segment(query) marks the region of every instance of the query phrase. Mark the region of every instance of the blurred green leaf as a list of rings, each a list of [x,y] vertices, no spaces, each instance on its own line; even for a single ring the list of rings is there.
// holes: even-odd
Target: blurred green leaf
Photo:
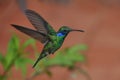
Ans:
[[[3,56],[1,52],[0,55],[0,62],[1,62],[3,66],[5,71],[7,72],[14,66],[18,69],[20,69],[21,70],[23,75],[25,75],[27,70],[27,64],[32,64],[34,63],[33,60],[30,59],[26,57],[27,56],[23,54],[26,53],[25,49],[30,45],[32,45],[32,47],[35,51],[36,53],[35,40],[30,38],[31,39],[26,40],[24,43],[20,44],[20,41],[18,37],[14,35],[10,40],[8,44],[8,48],[7,51],[6,56]],[[39,74],[44,73],[44,72],[50,76],[52,75],[52,74],[49,69],[50,67],[55,66],[60,66],[65,67],[69,69],[70,68],[75,68],[75,64],[77,63],[81,63],[85,62],[86,59],[84,54],[80,54],[82,53],[79,51],[87,50],[87,46],[83,44],[81,45],[77,45],[70,47],[64,49],[60,51],[57,51],[57,52],[53,58],[45,58],[41,60],[39,70],[42,72],[39,72]]]
[[[78,52],[79,51],[87,50],[87,46],[84,44],[80,44],[82,45],[76,45],[72,47],[71,46],[68,50],[68,53],[72,53],[73,54]]]
[[[79,51],[87,49],[87,46],[85,45],[75,45],[77,46],[73,46],[65,49],[61,51],[59,51],[55,54],[54,58],[46,58],[43,60],[42,61],[43,65],[46,67],[57,65],[59,66],[70,67],[74,67],[75,63],[80,62],[84,62],[85,60],[85,55],[81,54]]]
[[[35,48],[35,40],[31,38],[29,39],[25,42],[24,42],[22,47],[25,48],[29,46],[30,45],[34,46],[32,47]]]
[[[0,53],[0,62],[1,62],[4,69],[5,75],[4,77],[4,75],[2,76],[3,78],[6,77],[7,73],[10,71],[13,66],[15,66],[17,68],[21,69],[21,70],[24,76],[26,74],[27,68],[27,64],[29,64],[30,62],[30,64],[34,62],[30,59],[26,57],[24,53],[26,53],[25,49],[26,49],[27,46],[32,45],[32,48],[36,49],[34,48],[36,48],[35,45],[35,41],[33,39],[29,39],[24,42],[24,43],[20,45],[20,41],[18,37],[15,35],[13,36],[12,36],[8,44],[7,52],[5,56],[2,55],[2,53]]]
[[[85,44],[82,44],[77,46],[81,47],[80,48],[80,50],[87,50],[88,48],[89,47]]]
[[[48,58],[50,57],[47,58],[47,57],[43,59],[41,61],[39,64],[39,68],[42,72],[41,72],[38,74],[45,72],[47,71],[45,70],[47,70],[51,67],[55,66],[59,66],[69,68],[67,69],[72,70],[76,69],[76,65],[74,64],[79,63],[83,63],[87,60],[86,59],[85,55],[80,52],[81,51],[87,50],[89,48],[84,44],[80,45],[77,45],[70,47],[64,49],[60,51],[56,51],[58,52],[54,54],[56,55],[52,58]],[[82,70],[80,72],[86,76],[87,77],[86,75],[87,73],[87,71],[85,75],[85,70],[80,69]],[[45,74],[49,75],[49,71],[48,73]],[[36,68],[37,70],[38,68],[38,67]],[[51,72],[50,73],[51,75]]]
[[[32,63],[34,62],[30,59],[22,57],[18,58],[15,62],[15,66],[17,69],[21,69],[24,76],[26,74],[27,66],[28,63]]]
[[[7,54],[8,53],[13,53],[13,54],[18,51],[20,45],[19,44],[20,42],[18,37],[14,35],[10,40],[8,44]],[[12,54],[8,54],[6,55],[10,55]]]
[[[18,37],[14,35],[10,40],[8,44],[8,46],[7,53],[5,57],[5,63],[6,61],[4,69],[5,67],[5,70],[8,66],[9,68],[9,66],[14,59],[14,58],[18,57],[19,51],[20,50],[18,50],[20,45],[19,44],[20,42]]]
[[[5,62],[6,64],[4,57],[0,51],[0,63],[1,63],[4,68],[5,66]]]

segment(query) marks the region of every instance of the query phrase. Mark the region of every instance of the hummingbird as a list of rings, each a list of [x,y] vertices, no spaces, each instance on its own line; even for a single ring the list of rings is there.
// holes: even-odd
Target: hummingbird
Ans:
[[[51,25],[48,24],[48,22],[46,22],[46,20],[41,17],[38,13],[32,10],[28,9],[25,10],[25,15],[26,15],[28,19],[35,28],[37,30],[34,30],[27,28],[23,26],[20,26],[15,24],[11,24],[13,27],[22,32],[35,39],[39,41],[43,44],[44,44],[43,51],[42,49],[41,53],[36,61],[33,66],[33,68],[35,67],[40,60],[50,54],[54,54],[55,52],[56,51],[61,47],[67,35],[71,32],[76,31],[80,32],[84,32],[84,30],[79,30],[73,29],[67,26],[63,26],[57,31],[54,30]]]

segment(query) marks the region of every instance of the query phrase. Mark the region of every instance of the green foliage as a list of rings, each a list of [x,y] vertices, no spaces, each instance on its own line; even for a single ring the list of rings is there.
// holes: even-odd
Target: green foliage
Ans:
[[[36,70],[33,74],[30,79],[36,77],[38,75],[43,74],[41,73],[46,73],[47,75],[52,76],[52,72],[48,69],[55,66],[57,66],[64,67],[70,69],[75,70],[73,69],[78,69],[78,71],[79,71],[83,74],[88,75],[86,71],[82,69],[79,69],[76,65],[76,63],[83,63],[87,60],[86,59],[85,55],[80,52],[86,50],[87,50],[87,46],[83,44],[81,45],[77,45],[67,48],[64,49],[56,52],[57,53],[53,55],[55,56],[51,58],[49,57],[47,57],[41,60],[35,70]],[[2,55],[2,53],[0,53],[0,64],[1,62],[3,69],[4,67],[4,74],[2,75],[0,75],[0,80],[5,80],[9,74],[7,74],[11,71],[12,67],[16,67],[14,68],[19,69],[21,70],[23,75],[25,75],[25,74],[27,70],[27,64],[33,64],[33,60],[32,60],[28,58],[27,58],[29,54],[25,49],[30,45],[31,45],[35,53],[38,54],[35,52],[38,52],[37,48],[34,46],[36,46],[35,44],[35,40],[33,39],[29,39],[24,42],[23,41],[21,45],[20,43],[21,43],[19,38],[15,35],[13,35],[8,44],[8,46],[7,51],[5,55]]]
[[[79,45],[77,45],[67,48],[66,48],[60,51],[56,51],[58,52],[53,56],[55,57],[49,58],[51,57],[47,57],[43,59],[40,61],[38,66],[37,66],[35,74],[32,76],[40,75],[38,74],[44,73],[48,74],[50,77],[52,74],[49,70],[50,67],[59,66],[70,69],[71,70],[77,69],[79,71],[87,77],[89,77],[89,76],[86,71],[76,66],[76,63],[82,63],[86,62],[86,58],[84,54],[81,53],[81,51],[87,50],[87,46],[83,44]]]
[[[59,51],[56,53],[54,58],[49,58],[49,60],[47,59],[42,61],[46,61],[45,62],[41,62],[45,64],[43,65],[47,67],[57,65],[59,66],[70,67],[74,67],[75,63],[78,62],[84,62],[85,61],[85,57],[82,53],[81,55],[79,51],[82,50],[83,50],[83,45],[75,45],[77,46],[73,46],[65,49],[61,51]]]
[[[27,64],[29,63],[33,63],[34,62],[30,59],[26,57],[26,50],[25,52],[26,47],[28,47],[30,45],[35,48],[35,41],[32,39],[30,39],[26,41],[22,44],[20,46],[20,42],[18,37],[14,35],[10,40],[8,44],[8,46],[6,55],[2,55],[2,53],[0,53],[0,62],[2,65],[4,69],[4,75],[0,75],[1,76],[6,77],[8,72],[10,71],[13,66],[15,66],[17,68],[21,69],[23,74],[25,74],[27,69],[25,68],[27,68]]]

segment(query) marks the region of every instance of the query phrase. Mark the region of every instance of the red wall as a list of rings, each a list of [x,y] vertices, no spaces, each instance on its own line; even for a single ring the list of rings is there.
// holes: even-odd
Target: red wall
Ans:
[[[44,17],[57,31],[62,25],[66,25],[76,29],[84,29],[86,33],[79,33],[75,32],[70,34],[67,38],[63,45],[63,47],[71,46],[77,44],[84,43],[88,45],[89,46],[89,50],[85,53],[87,56],[88,60],[88,64],[83,67],[88,71],[88,72],[92,78],[92,80],[120,80],[120,52],[120,9],[119,2],[116,1],[118,0],[109,0],[111,1],[105,0],[71,0],[71,2],[65,5],[63,4],[48,3],[47,0],[27,0],[28,5],[28,8],[34,10]],[[9,25],[12,23],[28,26],[28,27],[33,28],[25,16],[20,10],[15,0],[1,0],[0,3],[0,37],[1,35],[0,42],[0,51],[5,52],[6,50],[7,44],[12,34],[12,33],[17,32],[17,34],[23,38],[28,37],[18,31],[14,31],[16,30]],[[70,75],[66,69],[60,68],[56,68],[52,69],[53,73],[53,77],[49,79],[46,75],[39,76],[34,80],[40,80],[38,79],[45,80],[79,80],[85,80],[84,77],[80,76],[74,79],[70,78]],[[14,78],[15,77],[20,77],[19,74],[15,74]],[[32,72],[34,70],[31,70],[31,74]],[[38,44],[39,46],[42,44]],[[28,73],[28,77],[30,76]],[[21,79],[16,79],[19,80]]]

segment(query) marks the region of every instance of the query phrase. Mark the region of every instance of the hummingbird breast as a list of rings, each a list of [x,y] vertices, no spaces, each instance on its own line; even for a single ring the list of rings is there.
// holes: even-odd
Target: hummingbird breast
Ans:
[[[50,41],[46,44],[44,49],[45,49],[51,54],[52,52],[52,54],[62,46],[64,40],[63,36],[60,37],[56,36],[52,36],[52,41]]]

